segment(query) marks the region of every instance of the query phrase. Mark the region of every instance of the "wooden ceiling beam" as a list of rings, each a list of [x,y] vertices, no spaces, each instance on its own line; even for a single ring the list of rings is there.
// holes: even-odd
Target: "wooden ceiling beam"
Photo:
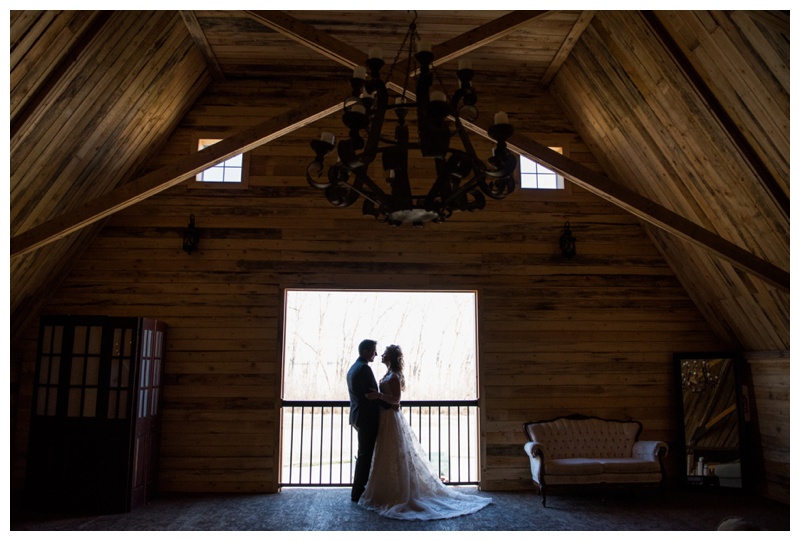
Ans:
[[[195,44],[205,59],[208,68],[214,81],[220,81],[225,80],[225,76],[221,66],[196,16],[194,11],[179,11],[180,14]]]
[[[249,151],[281,137],[341,109],[342,88],[338,88],[322,96],[306,102],[302,105],[231,136],[209,147],[181,158],[170,164],[123,185],[73,210],[39,225],[11,239],[11,259],[21,256],[75,232],[88,225],[109,216],[118,211],[135,204],[195,176],[204,170],[239,154]]]
[[[578,18],[557,52],[541,79],[539,83],[540,87],[547,88],[567,58],[596,13],[595,11],[583,11]]]
[[[291,16],[279,11],[244,11],[248,16],[270,28],[300,43],[314,51],[344,66],[352,69],[358,66],[364,66],[367,59],[367,54]],[[443,64],[504,37],[534,20],[546,15],[550,11],[514,11],[433,47],[434,65]],[[405,74],[407,60],[403,60],[396,68],[397,73]]]
[[[725,260],[738,269],[753,274],[780,289],[790,291],[790,276],[788,272],[689,220],[638,193],[627,188],[603,175],[575,162],[522,134],[516,133],[507,141],[510,149],[535,161],[560,174],[573,183],[623,209],[637,217],[669,233],[677,236]],[[488,131],[488,124],[481,127],[471,128],[479,133]]]
[[[514,11],[437,45],[432,45],[432,51],[434,55],[434,65],[443,64],[505,37],[529,23],[550,13],[550,11],[524,11]]]
[[[645,221],[717,255],[738,268],[753,274],[782,289],[789,290],[789,273],[741,248],[733,243],[677,214],[649,199],[577,163],[523,135],[516,133],[509,142],[509,146],[515,151],[559,173],[574,183]],[[258,12],[257,19],[318,52],[351,68],[362,64],[367,59],[365,54],[340,41],[280,12]],[[436,64],[446,62],[507,35],[522,25],[547,13],[543,11],[524,11],[511,13],[432,48]],[[562,47],[562,62],[595,14],[592,10],[581,15]],[[405,74],[405,63],[395,70],[396,79],[388,82],[386,86],[397,92],[403,92],[399,74]],[[463,121],[463,126],[488,139],[488,124],[479,125]],[[406,95],[413,100],[413,94],[406,89]]]
[[[244,11],[248,16],[275,31],[300,43],[318,53],[350,69],[364,65],[367,59],[367,54],[297,19],[279,11]]]
[[[208,167],[269,142],[332,113],[340,108],[341,91],[336,90],[312,102],[332,105],[320,108],[310,102],[241,132],[205,149],[120,187],[74,211],[33,228],[11,240],[11,257],[17,257],[64,236],[190,178]],[[645,197],[569,159],[524,135],[517,133],[508,141],[511,149],[559,173],[572,182],[649,223],[713,253],[746,272],[752,273],[781,289],[789,290],[789,273]],[[272,12],[257,12],[257,17],[285,29],[285,33],[331,58],[349,67],[363,64],[366,57],[363,53],[284,14],[276,15]],[[458,37],[433,48],[434,54],[454,58],[472,47]],[[484,119],[475,123],[463,122],[465,127],[488,139],[488,124]],[[474,38],[485,41],[500,34],[487,31],[473,34]],[[397,90],[401,85],[391,81],[387,86]],[[509,18],[505,24],[519,25]],[[492,27],[491,23],[478,29]]]

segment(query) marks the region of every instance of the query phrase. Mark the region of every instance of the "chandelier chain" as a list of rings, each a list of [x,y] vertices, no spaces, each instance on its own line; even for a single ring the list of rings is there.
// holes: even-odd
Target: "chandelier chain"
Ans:
[[[410,77],[412,70],[412,65],[416,63],[415,57],[416,51],[416,43],[420,37],[416,30],[417,11],[414,9],[414,17],[407,30],[404,36],[400,47],[397,51],[394,59],[389,69],[387,81],[391,81],[393,71],[399,60],[401,53],[406,49],[408,53],[406,60],[406,69],[404,77],[403,90],[401,95],[404,102],[406,99],[406,92],[409,85]],[[407,41],[410,41],[407,50],[406,47]]]

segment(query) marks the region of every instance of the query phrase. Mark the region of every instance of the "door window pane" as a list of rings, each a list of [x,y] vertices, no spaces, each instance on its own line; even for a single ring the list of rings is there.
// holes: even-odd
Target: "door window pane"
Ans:
[[[75,385],[82,386],[83,382],[84,372],[84,359],[81,357],[73,357],[72,362],[72,366],[70,378],[70,384]]]
[[[99,376],[99,369],[100,361],[99,357],[91,357],[87,359],[87,367],[85,381],[85,385],[90,386],[97,386],[99,382],[98,380]]]

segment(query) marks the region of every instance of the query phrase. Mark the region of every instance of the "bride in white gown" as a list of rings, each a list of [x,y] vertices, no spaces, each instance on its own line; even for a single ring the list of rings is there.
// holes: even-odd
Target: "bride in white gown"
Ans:
[[[378,435],[368,482],[358,504],[389,518],[405,520],[429,520],[449,518],[476,512],[492,502],[491,498],[465,494],[445,485],[428,459],[425,452],[400,410],[400,399],[404,385],[402,352],[399,346],[391,345],[386,348],[382,359],[388,370],[379,385],[380,390],[366,394],[369,399],[381,399],[393,407],[381,410]]]

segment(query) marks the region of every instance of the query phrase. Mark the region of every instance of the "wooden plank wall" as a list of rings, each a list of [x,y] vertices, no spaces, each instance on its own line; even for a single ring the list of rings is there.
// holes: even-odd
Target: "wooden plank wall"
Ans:
[[[164,320],[169,325],[165,365],[161,489],[168,491],[270,492],[278,489],[279,397],[283,287],[349,288],[468,289],[478,291],[480,387],[482,414],[482,487],[487,490],[530,489],[529,463],[523,452],[522,422],[578,412],[606,417],[641,419],[644,439],[677,440],[672,355],[675,351],[713,350],[721,346],[636,218],[573,186],[561,192],[519,191],[503,201],[489,200],[485,210],[419,229],[393,228],[361,216],[359,204],[347,209],[333,208],[303,178],[310,155],[308,143],[323,128],[343,134],[338,118],[328,118],[252,152],[248,190],[194,190],[181,185],[112,216],[61,288],[50,297],[46,313],[144,315]],[[227,133],[255,123],[319,92],[302,86],[268,93],[261,84],[228,82],[212,85],[151,165],[155,168],[189,151],[193,135]],[[549,96],[526,89],[493,88],[481,94],[489,114],[508,96],[524,96],[524,101],[504,104],[504,109],[526,115],[527,123],[518,128],[547,144],[563,146],[572,158],[594,169],[599,165],[568,125]],[[19,431],[23,431],[28,418],[36,332],[33,328],[12,351],[20,361]],[[202,233],[199,251],[189,256],[181,250],[182,233],[192,212]],[[577,238],[577,256],[569,261],[561,257],[557,241],[567,220]],[[14,482],[24,484],[24,433],[15,452]],[[480,141],[479,152],[485,156],[491,145]],[[413,170],[431,170],[415,163]]]
[[[789,504],[790,497],[790,360],[789,352],[753,352],[746,354],[746,368],[745,381],[751,381],[749,392],[751,434],[755,439],[753,447],[756,468],[754,478],[757,483],[757,491],[769,498]]]

